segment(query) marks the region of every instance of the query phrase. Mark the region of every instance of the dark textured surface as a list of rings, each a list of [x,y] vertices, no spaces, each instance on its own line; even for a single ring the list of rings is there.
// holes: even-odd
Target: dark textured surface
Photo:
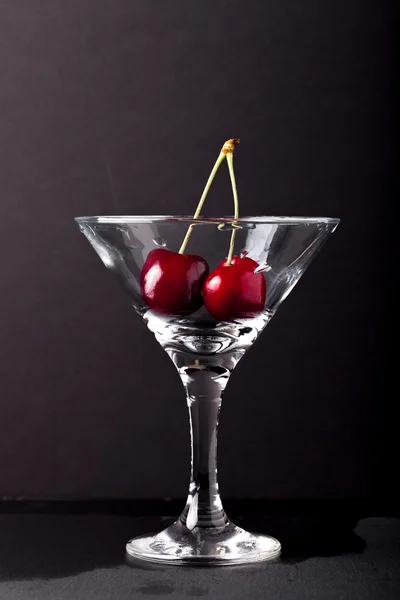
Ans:
[[[148,598],[176,600],[200,597],[212,600],[263,600],[267,598],[279,600],[394,600],[400,596],[400,520],[392,518],[369,518],[358,521],[345,516],[341,517],[327,514],[318,518],[273,517],[260,520],[236,519],[237,523],[276,535],[282,540],[284,552],[277,562],[245,567],[231,567],[219,569],[170,567],[125,559],[124,546],[129,537],[161,528],[169,523],[169,519],[98,516],[0,515],[0,600],[118,600]]]
[[[2,260],[0,295],[0,497],[184,497],[189,471],[188,420],[183,392],[170,361],[134,313],[129,302],[71,220],[77,214],[120,213],[192,213],[222,142],[230,136],[241,136],[236,165],[242,214],[326,214],[343,218],[340,227],[232,377],[221,414],[219,471],[222,494],[231,497],[326,497],[394,494],[395,453],[390,448],[391,409],[383,389],[390,374],[385,374],[386,291],[395,269],[390,264],[390,203],[394,195],[394,164],[391,42],[394,22],[389,2],[368,0],[87,0],[0,0],[0,241]],[[207,215],[233,212],[227,170],[219,173],[204,209]]]

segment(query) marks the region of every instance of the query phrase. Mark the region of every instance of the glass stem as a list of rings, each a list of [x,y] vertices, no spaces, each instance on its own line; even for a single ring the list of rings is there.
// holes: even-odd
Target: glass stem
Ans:
[[[230,375],[230,371],[219,366],[203,365],[194,365],[185,368],[181,375],[186,389],[189,411],[191,434],[191,475],[188,499],[186,506],[180,518],[181,523],[191,530],[195,528],[224,527],[228,522],[220,498],[217,477],[217,430],[223,391]]]

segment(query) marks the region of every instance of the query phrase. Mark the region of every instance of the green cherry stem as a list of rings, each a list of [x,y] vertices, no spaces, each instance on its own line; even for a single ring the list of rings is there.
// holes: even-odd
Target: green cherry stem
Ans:
[[[224,144],[213,168],[207,182],[203,192],[196,210],[194,214],[193,219],[197,219],[199,216],[212,183],[215,176],[221,164],[225,158],[232,155],[235,146],[238,144],[240,140],[235,138],[229,140]],[[179,254],[184,254],[187,245],[193,230],[195,224],[192,223],[189,227],[185,237],[179,250]]]
[[[239,217],[239,203],[236,184],[234,169],[233,164],[233,153],[227,153],[227,159],[232,188],[233,195],[234,201],[234,218],[237,220]],[[231,264],[234,248],[235,241],[237,230],[234,224],[233,226],[234,228],[231,234],[230,246],[229,249],[226,266],[230,266]]]

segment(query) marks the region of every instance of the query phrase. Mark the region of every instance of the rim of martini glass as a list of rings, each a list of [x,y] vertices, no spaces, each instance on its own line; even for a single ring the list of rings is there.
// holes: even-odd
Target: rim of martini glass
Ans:
[[[141,223],[157,221],[188,222],[216,222],[220,223],[227,222],[231,222],[233,218],[235,222],[269,224],[300,224],[315,223],[338,224],[341,218],[327,217],[313,217],[291,216],[246,216],[235,219],[231,216],[217,217],[199,217],[195,220],[193,216],[183,215],[98,215],[96,216],[79,216],[74,218],[77,223],[84,222],[100,223],[104,224],[109,223]]]

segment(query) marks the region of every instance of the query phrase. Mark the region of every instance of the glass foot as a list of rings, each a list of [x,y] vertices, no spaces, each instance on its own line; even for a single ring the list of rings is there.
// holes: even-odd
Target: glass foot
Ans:
[[[135,538],[128,542],[126,549],[129,555],[142,560],[165,563],[190,565],[197,564],[219,566],[245,564],[270,560],[280,555],[281,545],[275,538],[267,536],[250,533],[230,523],[223,527],[195,528],[191,530],[178,521],[155,536],[143,536]]]

